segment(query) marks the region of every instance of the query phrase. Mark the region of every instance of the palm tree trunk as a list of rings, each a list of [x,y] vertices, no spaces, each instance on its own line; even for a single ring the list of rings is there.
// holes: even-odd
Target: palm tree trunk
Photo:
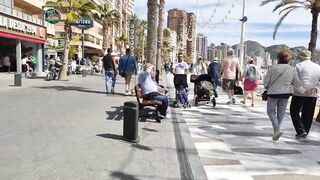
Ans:
[[[147,21],[148,19],[147,32],[147,62],[152,64],[155,65],[157,50],[157,14],[158,16],[157,0],[148,0],[147,4],[148,8],[148,14]]]
[[[62,63],[63,65],[59,76],[59,80],[68,80],[67,76],[68,64],[68,56],[70,47],[71,31],[71,27],[68,21],[66,21],[64,27],[65,33],[64,42],[65,40],[64,49],[64,57]]]
[[[108,46],[108,40],[107,42],[108,32],[108,23],[106,18],[104,18],[103,21],[103,43],[102,47],[103,51],[104,54]]]
[[[314,55],[316,46],[317,36],[318,32],[317,31],[318,21],[319,11],[317,10],[311,10],[312,16],[312,27],[310,39],[309,45],[308,49],[312,52],[312,56]]]
[[[160,0],[159,9],[159,15],[158,32],[157,31],[158,39],[158,45],[157,54],[156,69],[159,70],[161,69],[161,63],[162,65],[161,56],[161,52],[163,44],[163,22],[164,8],[165,0]]]

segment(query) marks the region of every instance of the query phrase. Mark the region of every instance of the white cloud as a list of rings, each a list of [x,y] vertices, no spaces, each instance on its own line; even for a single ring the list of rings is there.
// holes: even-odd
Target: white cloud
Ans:
[[[250,38],[250,40],[259,41],[262,45],[282,44],[286,44],[290,46],[296,46],[300,45],[307,46],[310,37],[311,23],[311,13],[304,9],[298,10],[291,14],[286,18],[278,31],[277,40],[272,40],[272,35],[273,29],[279,18],[278,12],[272,13],[275,4],[272,3],[261,7],[260,4],[263,0],[247,0],[247,14],[248,20],[246,24],[246,39]],[[227,15],[228,19],[226,20],[224,25],[214,29],[206,27],[199,27],[197,32],[201,32],[207,35],[209,43],[216,43],[225,42],[231,44],[237,44],[240,40],[240,21],[238,21],[242,16],[242,6],[243,0],[220,0],[221,5],[217,7],[217,3],[219,0],[198,0],[198,21],[202,23],[208,20],[213,13],[216,7],[216,12],[210,23],[217,24]],[[197,0],[166,0],[166,6],[165,4],[166,11],[173,8],[184,9],[190,12],[196,12],[196,4]],[[147,11],[147,0],[135,0],[136,13],[141,17],[146,19]]]

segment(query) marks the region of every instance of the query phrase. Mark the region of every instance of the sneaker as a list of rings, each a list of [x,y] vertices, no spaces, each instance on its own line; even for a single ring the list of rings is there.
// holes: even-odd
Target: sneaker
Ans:
[[[230,105],[233,103],[230,101],[229,101],[225,104]]]
[[[272,141],[277,141],[281,136],[283,133],[279,131],[280,132],[278,132],[274,134],[272,139],[274,140]]]
[[[296,138],[306,138],[308,134],[306,132],[302,132],[304,133],[298,134],[297,133]]]
[[[255,104],[251,104],[251,107],[255,107]]]
[[[232,104],[235,104],[236,102],[235,98],[232,98]]]
[[[242,100],[239,102],[245,105],[246,103],[246,101],[244,100]]]

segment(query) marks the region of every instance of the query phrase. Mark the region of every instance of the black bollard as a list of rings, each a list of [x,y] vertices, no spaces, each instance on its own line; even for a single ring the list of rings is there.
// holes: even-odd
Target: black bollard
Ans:
[[[16,73],[15,75],[14,73],[14,86],[21,86],[22,84],[22,75],[20,73]]]
[[[134,101],[129,101],[131,102],[125,102],[124,105],[123,114],[124,118],[123,125],[123,136],[124,140],[132,142],[136,142],[135,143],[139,141],[138,132],[138,124],[139,114],[138,103]]]

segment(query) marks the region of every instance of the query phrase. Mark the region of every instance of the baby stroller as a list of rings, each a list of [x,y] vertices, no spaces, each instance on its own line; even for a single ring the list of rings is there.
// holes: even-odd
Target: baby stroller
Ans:
[[[175,101],[173,102],[173,106],[176,107],[181,107],[181,106],[185,108],[190,107],[191,107],[188,101],[188,91],[187,76],[184,74],[176,74],[174,77],[175,95]]]
[[[207,101],[212,102],[213,107],[217,106],[216,105],[216,100],[217,94],[215,90],[213,88],[211,81],[211,76],[207,74],[203,74],[198,77],[198,78],[191,82],[195,83],[195,96],[196,94],[195,102],[195,106],[197,106],[199,101]]]

